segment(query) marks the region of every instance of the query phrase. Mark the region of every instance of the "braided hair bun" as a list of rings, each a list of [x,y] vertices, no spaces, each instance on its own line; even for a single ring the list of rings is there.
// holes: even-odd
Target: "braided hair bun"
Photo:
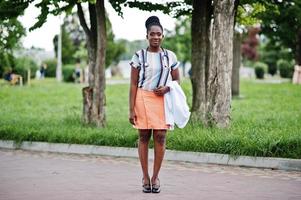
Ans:
[[[156,16],[152,16],[148,18],[145,23],[145,28],[146,26],[147,31],[149,31],[150,27],[154,25],[159,26],[163,32],[163,28],[161,24],[160,25],[160,21],[158,17]]]

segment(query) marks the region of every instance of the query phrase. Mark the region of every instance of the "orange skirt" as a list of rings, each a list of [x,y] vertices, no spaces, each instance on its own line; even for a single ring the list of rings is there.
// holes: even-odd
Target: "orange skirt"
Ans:
[[[132,127],[139,129],[156,129],[165,130],[169,128],[169,127],[170,126],[166,125],[164,108],[164,97],[162,96],[157,96],[154,92],[150,91],[147,91],[140,88],[138,88],[137,91],[134,109],[137,117],[135,121],[135,125]]]

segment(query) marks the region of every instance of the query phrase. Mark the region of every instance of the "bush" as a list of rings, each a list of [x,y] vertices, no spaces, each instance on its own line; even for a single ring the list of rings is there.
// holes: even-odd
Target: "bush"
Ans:
[[[56,77],[56,73],[57,61],[56,59],[49,59],[42,62],[44,63],[48,66],[47,67],[45,75],[47,77]]]
[[[255,66],[255,72],[256,78],[261,79],[265,78],[264,77],[265,72],[266,73],[268,68],[267,64],[260,62],[256,62],[254,66]]]
[[[276,63],[269,63],[268,66],[268,73],[273,76],[277,73],[277,67]]]
[[[74,73],[74,65],[64,65],[63,68],[63,78],[64,82],[74,82],[75,80],[73,75]]]
[[[25,83],[27,81],[28,77],[28,71],[30,68],[31,74],[30,78],[34,78],[35,77],[35,73],[38,68],[38,66],[36,62],[32,59],[27,57],[20,57],[22,58],[17,58],[15,64],[16,64],[14,70],[13,68],[13,72],[22,76],[23,78],[23,82]]]
[[[285,78],[292,78],[294,70],[293,65],[289,62],[285,60],[281,59],[277,61],[277,66],[279,70],[280,73],[280,77]]]
[[[263,79],[264,77],[264,69],[263,68],[258,66],[259,67],[255,67],[255,74],[257,79]]]
[[[279,58],[279,51],[274,50],[276,49],[265,47],[267,46],[263,45],[260,54],[260,58],[261,62],[266,63],[268,67],[267,72],[268,73],[273,76],[274,75],[277,73],[277,65],[276,63]]]

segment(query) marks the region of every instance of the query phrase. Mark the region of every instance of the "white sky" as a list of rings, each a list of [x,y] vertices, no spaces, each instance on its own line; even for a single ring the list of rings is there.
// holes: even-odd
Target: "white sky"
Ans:
[[[116,39],[126,39],[132,41],[132,40],[143,39],[145,38],[146,32],[144,24],[147,18],[152,15],[157,15],[160,19],[162,25],[165,29],[172,30],[175,25],[175,19],[171,18],[170,16],[166,15],[161,12],[149,12],[141,11],[137,9],[127,7],[123,9],[123,19],[120,17],[106,0],[106,8],[109,15],[109,18],[112,24],[112,28]],[[32,3],[25,11],[24,16],[19,18],[24,27],[27,29],[27,36],[22,39],[23,46],[26,48],[29,48],[33,46],[43,48],[48,51],[53,51],[53,45],[52,41],[54,36],[59,33],[59,26],[60,20],[58,16],[48,16],[47,21],[42,27],[33,31],[29,32],[28,29],[36,22],[35,18],[39,15],[40,11]]]

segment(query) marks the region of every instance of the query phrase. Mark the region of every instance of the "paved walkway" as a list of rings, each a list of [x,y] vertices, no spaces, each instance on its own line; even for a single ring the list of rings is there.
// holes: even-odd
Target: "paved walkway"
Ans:
[[[31,152],[18,150],[8,150],[0,149],[0,200],[75,200],[79,199],[88,200],[106,200],[113,199],[132,200],[141,199],[146,200],[150,199],[163,200],[198,200],[202,199],[213,200],[244,200],[253,199],[260,200],[264,199],[283,200],[287,199],[294,200],[301,200],[301,172],[291,172],[275,170],[267,170],[251,168],[232,167],[224,166],[164,161],[160,176],[162,192],[159,194],[143,194],[141,191],[141,176],[139,160],[131,158],[123,158],[96,156],[62,154],[54,153]]]

